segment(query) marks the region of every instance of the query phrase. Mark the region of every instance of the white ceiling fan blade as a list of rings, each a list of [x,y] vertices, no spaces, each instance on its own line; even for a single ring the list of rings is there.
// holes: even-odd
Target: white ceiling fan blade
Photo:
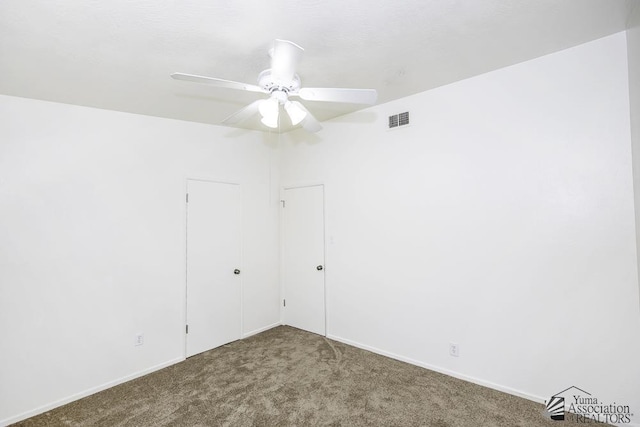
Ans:
[[[297,94],[301,98],[305,100],[314,101],[339,102],[343,103],[366,104],[371,105],[375,103],[377,99],[377,91],[374,89],[358,89],[336,88],[301,88]]]
[[[302,120],[301,124],[304,129],[309,132],[314,133],[319,131],[323,128],[318,121],[304,106],[304,105],[297,101],[291,101],[291,103],[295,105],[306,113],[306,117]]]
[[[305,49],[290,41],[276,39],[271,54],[271,75],[275,78],[287,82],[293,79],[296,71],[296,67],[300,60]]]
[[[258,86],[244,83],[209,77],[188,74],[180,73],[174,73],[170,75],[173,79],[186,81],[207,84],[212,85],[217,87],[240,90],[263,93],[267,93],[265,90]]]
[[[239,123],[247,119],[257,113],[259,109],[260,104],[266,100],[260,99],[248,105],[242,109],[236,112],[222,121],[223,124],[231,125]]]
[[[307,131],[312,133],[316,133],[322,129],[322,127],[315,117],[313,115],[309,114],[308,114],[306,118],[304,119],[302,123],[302,127]]]

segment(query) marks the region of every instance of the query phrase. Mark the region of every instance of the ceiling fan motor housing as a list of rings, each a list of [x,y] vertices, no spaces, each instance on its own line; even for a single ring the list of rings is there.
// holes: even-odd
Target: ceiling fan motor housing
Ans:
[[[271,68],[263,71],[259,74],[258,81],[259,86],[267,92],[272,93],[279,91],[287,93],[297,93],[301,86],[301,82],[299,77],[296,73],[291,80],[284,81],[273,76]]]

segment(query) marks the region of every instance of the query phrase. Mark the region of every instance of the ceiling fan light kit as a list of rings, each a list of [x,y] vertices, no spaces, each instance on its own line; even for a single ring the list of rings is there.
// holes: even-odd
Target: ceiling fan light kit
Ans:
[[[271,68],[261,72],[258,77],[258,85],[254,85],[227,80],[181,73],[175,73],[170,76],[174,79],[207,84],[223,88],[247,91],[266,94],[270,95],[268,99],[257,100],[223,120],[222,124],[231,125],[238,124],[257,113],[262,116],[261,123],[270,128],[279,128],[280,104],[284,109],[289,117],[293,126],[301,125],[304,129],[310,132],[317,132],[323,128],[318,121],[299,101],[290,101],[288,97],[298,97],[304,100],[313,101],[372,105],[376,102],[377,92],[373,89],[319,88],[301,88],[301,80],[295,71],[296,67],[302,56],[304,49],[292,42],[284,40],[275,40],[273,47],[270,51],[271,59]]]
[[[267,126],[271,128],[278,128],[279,110],[279,102],[277,98],[272,97],[266,100],[262,100],[262,101],[259,105],[258,109],[262,117],[261,122]]]
[[[294,126],[299,124],[307,117],[307,112],[300,108],[298,104],[287,100],[284,104],[284,107],[291,120],[291,121]]]

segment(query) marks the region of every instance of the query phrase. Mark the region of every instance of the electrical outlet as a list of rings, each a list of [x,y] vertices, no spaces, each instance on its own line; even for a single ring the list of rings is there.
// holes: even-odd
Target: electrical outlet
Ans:
[[[458,344],[452,343],[450,343],[449,346],[450,347],[449,350],[451,356],[455,357],[459,357],[459,348]]]
[[[142,334],[137,334],[134,339],[134,346],[140,346],[144,344],[144,335]]]

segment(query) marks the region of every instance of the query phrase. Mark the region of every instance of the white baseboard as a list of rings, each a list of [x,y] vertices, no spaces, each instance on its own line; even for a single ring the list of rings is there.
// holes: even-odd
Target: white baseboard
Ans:
[[[104,390],[156,371],[180,362],[184,361],[185,357],[180,357],[135,373],[103,384],[50,403],[6,419],[0,420],[0,427],[3,427],[43,413],[55,408]],[[281,321],[272,324],[249,332],[242,335],[243,339],[257,334],[273,328],[282,325]]]
[[[327,338],[404,362],[483,386],[543,404],[546,400],[542,397],[473,377],[406,357],[334,335],[328,334]],[[9,418],[0,421],[0,427],[4,427],[23,420],[40,414],[52,409],[137,378],[183,361],[185,357],[179,357],[152,367],[84,391]],[[284,324],[280,321],[244,334],[243,339]],[[630,427],[640,427],[639,423],[623,424]]]
[[[249,337],[268,330],[282,325],[282,324],[281,320],[277,322],[272,324],[249,332],[242,335],[242,339],[247,338]]]
[[[104,390],[129,381],[167,367],[185,360],[184,357],[179,357],[144,370],[140,371],[83,391],[23,413],[0,421],[0,427],[6,426],[40,414],[55,408],[80,399]]]
[[[431,370],[437,372],[466,381],[496,390],[509,394],[524,398],[539,403],[544,404],[545,398],[504,386],[488,381],[458,373],[454,371],[436,366],[406,357],[382,350],[347,339],[333,335],[327,335],[327,338],[369,351],[394,359]]]

